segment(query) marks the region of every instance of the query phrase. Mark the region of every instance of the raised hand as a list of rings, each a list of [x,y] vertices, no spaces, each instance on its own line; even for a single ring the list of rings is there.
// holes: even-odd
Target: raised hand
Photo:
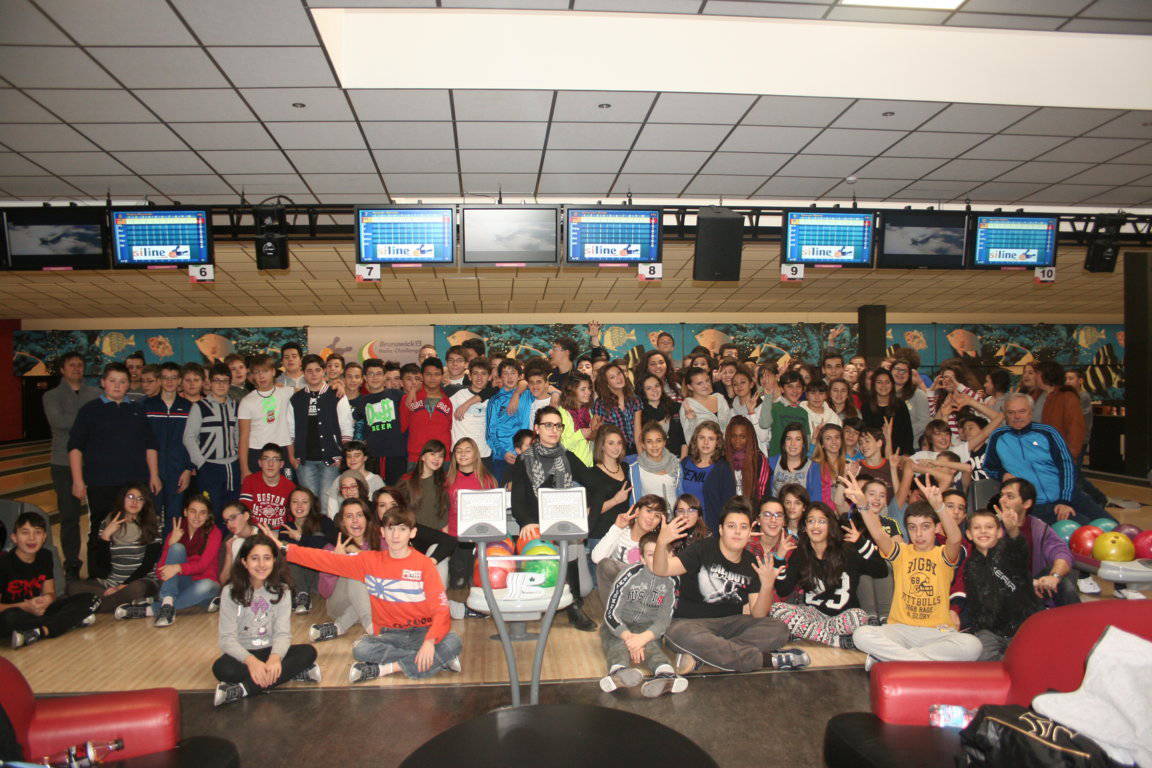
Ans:
[[[351,541],[351,537],[346,538],[342,533],[338,533],[334,551],[337,554],[350,554],[347,548]]]
[[[854,544],[858,542],[861,536],[861,532],[855,525],[854,521],[850,521],[848,526],[841,526],[843,533],[843,541]]]
[[[169,546],[180,542],[183,536],[183,527],[180,523],[180,519],[176,519],[173,524],[173,529],[169,536],[168,541]]]
[[[257,527],[260,531],[262,533],[276,543],[279,544],[281,543],[278,533],[272,530],[266,523],[258,522]]]
[[[658,537],[658,543],[662,546],[666,546],[677,540],[685,537],[690,526],[689,521],[684,517],[676,517],[660,526]]]
[[[994,505],[994,510],[1004,526],[1010,537],[1015,537],[1020,529],[1021,523],[1020,514],[1016,509],[1004,510],[997,505]]]
[[[932,485],[927,485],[921,481],[917,476],[914,480],[916,485],[932,508],[937,510],[943,507],[943,503],[942,493],[939,487]]]
[[[614,525],[623,529],[627,529],[638,514],[638,510],[637,505],[633,505],[628,511],[617,515]]]
[[[615,503],[612,506],[623,502],[629,498],[632,490],[630,483],[626,480],[611,500]]]
[[[786,559],[788,554],[797,549],[797,543],[791,536],[784,534],[786,535],[782,535],[776,549],[776,556],[782,559]]]
[[[774,584],[779,573],[779,568],[776,567],[773,559],[770,555],[754,558],[753,567],[760,578],[762,585]]]
[[[866,498],[863,489],[858,480],[855,476],[850,477],[846,475],[842,475],[837,478],[837,482],[844,487],[844,494],[855,506],[863,511],[867,507]]]
[[[115,516],[108,520],[99,536],[105,541],[110,541],[116,532],[124,521],[124,512],[118,512]]]

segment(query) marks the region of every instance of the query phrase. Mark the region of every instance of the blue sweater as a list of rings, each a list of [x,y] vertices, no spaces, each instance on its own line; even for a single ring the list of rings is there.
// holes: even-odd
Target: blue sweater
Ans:
[[[1038,504],[1060,503],[1069,505],[1076,480],[1075,465],[1064,440],[1058,431],[1050,425],[1033,422],[1020,431],[1006,425],[996,428],[988,438],[984,458],[983,468],[990,478],[1000,479],[1005,472],[1027,480],[1035,486]]]
[[[150,479],[146,458],[146,450],[157,450],[157,443],[140,403],[125,400],[118,404],[103,396],[82,406],[69,435],[68,450],[79,450],[83,455],[83,481],[90,486],[121,486]]]
[[[703,508],[703,518],[714,534],[718,533],[720,517],[724,504],[736,494],[736,485],[734,472],[726,460],[721,460],[705,468],[698,467],[690,456],[682,460],[681,488],[683,493],[692,493],[700,498]],[[702,486],[700,479],[703,475]]]

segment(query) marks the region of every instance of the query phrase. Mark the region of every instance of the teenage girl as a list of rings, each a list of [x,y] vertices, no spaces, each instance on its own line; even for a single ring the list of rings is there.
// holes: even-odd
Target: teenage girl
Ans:
[[[285,523],[279,534],[284,541],[321,549],[336,542],[339,527],[328,517],[320,513],[318,500],[310,490],[301,486],[296,488],[290,495]],[[311,609],[312,594],[317,590],[319,572],[291,563],[290,571],[294,588],[292,603],[293,613],[306,615]]]
[[[722,395],[714,393],[712,378],[708,372],[700,368],[692,367],[683,372],[686,389],[686,396],[681,405],[680,418],[685,432],[694,434],[698,426],[705,423],[715,423],[722,429],[726,426],[731,414],[727,400]]]
[[[654,374],[645,374],[640,377],[637,389],[642,401],[642,409],[637,418],[637,428],[654,422],[660,424],[667,436],[667,449],[680,460],[686,455],[685,437],[680,417],[680,404],[670,396],[664,388],[662,380]],[[637,445],[639,449],[641,435],[637,435]]]
[[[796,537],[787,532],[785,505],[773,496],[761,500],[758,518],[759,528],[758,535],[755,531],[746,548],[758,558],[762,558],[767,551],[772,553],[777,565],[782,565],[796,548]]]
[[[822,500],[821,467],[809,457],[807,436],[802,425],[793,423],[784,428],[781,442],[782,452],[776,456],[770,456],[760,473],[757,497],[774,496],[780,497],[782,488],[789,484],[800,484],[805,488],[810,500]]]
[[[421,553],[428,554],[434,544],[436,548],[431,556],[439,563],[447,559],[458,545],[455,536],[449,534],[449,504],[446,483],[448,471],[445,465],[447,457],[447,448],[440,440],[430,439],[422,448],[413,470],[401,478],[399,487],[407,498],[408,506],[416,513],[417,531],[411,545]]]
[[[69,581],[68,595],[85,592],[100,596],[99,612],[110,612],[122,605],[154,596],[159,585],[152,574],[164,544],[159,534],[159,525],[151,495],[145,486],[129,485],[121,490],[112,515],[105,520],[98,535],[89,544],[89,578],[82,581]]]
[[[688,455],[682,462],[682,491],[702,500],[704,521],[714,533],[719,530],[720,517],[724,504],[736,494],[736,481],[733,471],[725,458],[722,432],[716,421],[705,421],[696,427],[690,440]]]
[[[368,633],[372,631],[371,605],[367,589],[363,581],[337,577],[326,602],[326,610],[332,620],[311,625],[308,635],[313,642],[323,642],[341,636],[357,623],[361,624]],[[338,535],[333,550],[339,554],[353,554],[363,551],[379,551],[382,547],[381,529],[375,515],[370,514],[365,502],[357,498],[343,500],[338,517]],[[326,585],[320,584],[319,591],[323,594]]]
[[[651,494],[640,497],[628,512],[617,516],[615,523],[593,549],[591,559],[596,565],[596,579],[600,589],[602,601],[606,604],[614,582],[622,570],[641,561],[640,539],[646,534],[659,528],[667,514],[668,506],[662,496]]]
[[[673,505],[680,491],[681,465],[679,458],[667,449],[667,437],[664,429],[659,423],[651,422],[644,425],[640,432],[640,439],[637,444],[639,452],[635,461],[630,466],[629,474],[632,491],[632,503],[637,503],[642,496],[655,495],[664,500],[666,509]]]
[[[684,538],[676,540],[672,545],[672,553],[676,554],[689,545],[699,540],[710,537],[712,533],[703,519],[701,502],[697,497],[691,494],[681,494],[677,499],[672,514],[672,518],[685,518],[689,527]]]

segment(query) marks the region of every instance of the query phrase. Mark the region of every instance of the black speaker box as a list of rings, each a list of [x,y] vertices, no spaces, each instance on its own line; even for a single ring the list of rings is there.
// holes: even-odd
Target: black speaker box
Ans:
[[[718,207],[706,207],[699,209],[694,254],[693,279],[699,281],[739,281],[740,275],[744,221],[743,215],[729,209]]]
[[[858,352],[864,356],[869,365],[876,365],[883,359],[886,353],[886,305],[863,305],[858,308]]]
[[[258,237],[256,241],[257,252],[256,256],[257,268],[261,270],[286,270],[289,265],[287,240],[281,236],[267,235],[262,237]]]
[[[1084,264],[1084,269],[1089,272],[1099,272],[1110,273],[1114,271],[1118,260],[1119,246],[1116,241],[1107,239],[1093,241],[1087,246]]]

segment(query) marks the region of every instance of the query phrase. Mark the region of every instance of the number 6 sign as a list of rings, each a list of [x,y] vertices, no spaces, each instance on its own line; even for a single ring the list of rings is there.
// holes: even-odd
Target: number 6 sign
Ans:
[[[197,283],[203,283],[214,282],[214,265],[189,265],[188,270],[189,278],[190,282]]]

